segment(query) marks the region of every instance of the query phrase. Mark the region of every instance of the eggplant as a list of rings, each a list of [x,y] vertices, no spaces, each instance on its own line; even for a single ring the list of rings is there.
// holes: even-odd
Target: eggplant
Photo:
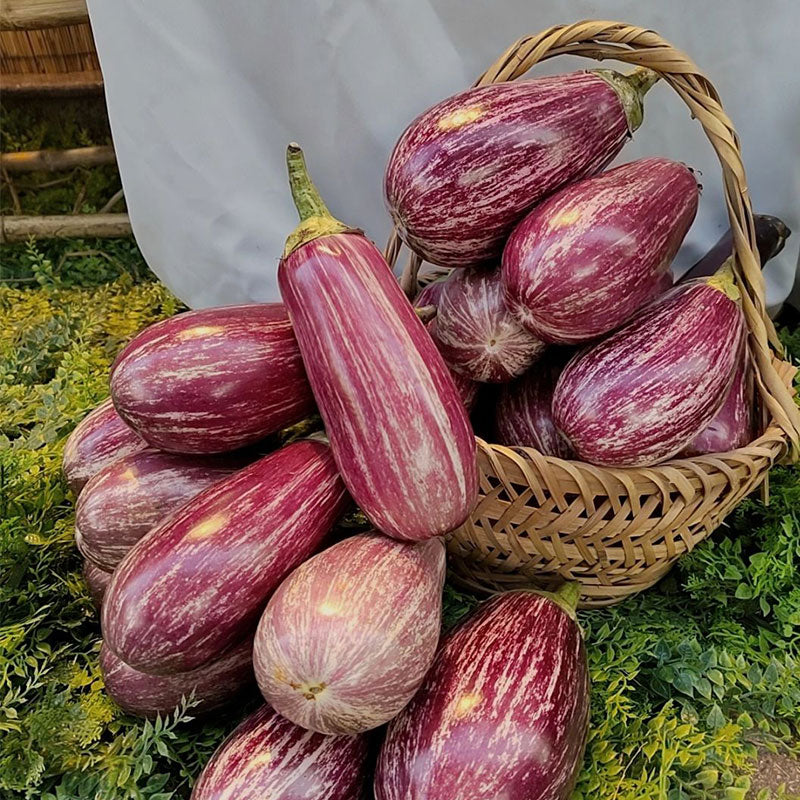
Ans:
[[[206,765],[194,786],[190,800],[362,800],[370,745],[365,736],[327,736],[307,731],[293,724],[265,705],[245,719],[220,746]]]
[[[78,548],[84,557],[106,570],[113,571],[132,546],[166,516],[206,488],[227,477],[248,463],[246,456],[212,457],[190,457],[147,449],[123,457],[106,466],[89,481],[78,499],[76,507],[75,537]]]
[[[753,396],[754,390],[752,374],[744,357],[737,367],[731,387],[721,408],[715,417],[692,441],[680,454],[684,457],[691,457],[704,454],[728,452],[747,445],[753,439]]]
[[[553,399],[553,412],[557,427],[582,461],[612,467],[654,465],[680,452],[713,418],[722,406],[743,353],[747,330],[731,268],[729,264],[713,277],[675,287],[656,300],[633,321],[609,337],[572,358],[558,380]]]
[[[531,447],[546,455],[567,459],[574,457],[570,447],[557,430],[552,411],[552,399],[556,384],[566,361],[564,354],[550,351],[527,373],[515,381],[501,387],[495,408],[495,441],[503,445]]]
[[[375,800],[486,800],[493,797],[508,800],[566,800],[570,795],[581,764],[589,720],[589,687],[586,651],[574,611],[579,592],[578,584],[569,584],[553,596],[518,590],[495,596],[445,638],[420,691],[389,727],[379,757],[375,779]]]
[[[269,705],[297,725],[324,734],[358,734],[388,722],[406,705],[420,685],[435,655],[441,624],[442,593],[445,575],[445,546],[439,538],[411,544],[395,541],[378,533],[356,535],[338,543],[298,567],[273,594],[258,625],[253,660],[259,687]]]
[[[423,287],[415,297],[413,305],[417,308],[423,308],[431,305],[438,307],[440,297],[445,283],[450,275],[444,275],[431,281]]]
[[[762,267],[772,258],[779,254],[791,232],[784,222],[778,218],[773,216],[755,214],[754,219],[754,226],[757,246]],[[713,275],[733,253],[733,237],[730,227],[726,232],[705,255],[679,278],[678,283],[684,283],[690,280]]]
[[[204,715],[225,705],[251,687],[254,683],[252,663],[252,635],[217,660],[191,671],[165,676],[153,675],[135,670],[121,660],[103,643],[100,652],[100,665],[106,690],[112,699],[128,714],[150,718],[171,713],[178,707],[184,698],[193,697],[194,703],[191,707],[192,716]]]
[[[109,397],[90,413],[77,425],[68,438],[63,451],[62,460],[62,469],[68,484],[77,496],[91,477],[116,459],[146,448],[147,444],[117,413]]]
[[[664,277],[696,214],[699,188],[693,173],[685,165],[660,158],[647,158],[621,165],[600,175],[568,186],[533,209],[511,233],[502,256],[502,276],[507,307],[527,330],[545,342],[567,344],[586,343],[628,322],[639,309],[657,296],[664,287]]]
[[[102,627],[105,643],[124,662],[138,671],[162,675],[190,671],[222,656],[229,648],[252,632],[269,597],[284,577],[316,550],[339,517],[348,509],[349,500],[328,446],[320,441],[300,440],[282,448],[207,489],[155,527],[129,551],[115,571],[103,606]]]
[[[88,559],[84,559],[83,569],[82,573],[88,589],[91,598],[94,604],[98,609],[101,607],[104,595],[112,576],[112,572],[103,569]]]
[[[302,222],[290,236],[278,269],[278,284],[290,316],[307,371],[339,471],[353,498],[375,527],[396,539],[417,541],[448,532],[464,522],[476,501],[478,483],[475,442],[467,414],[447,367],[378,249],[363,235],[333,218],[307,175],[301,148],[290,144],[287,155],[292,193]]]
[[[114,403],[122,418],[155,448],[169,452],[206,454],[225,452],[248,446],[308,416],[314,409],[313,397],[303,369],[302,360],[286,310],[280,303],[240,305],[187,312],[149,326],[127,345],[112,365],[111,390]]]
[[[384,190],[386,204],[403,242],[428,262],[449,267],[477,266],[499,259],[504,241],[516,223],[538,202],[567,183],[601,171],[618,153],[642,121],[644,95],[657,79],[656,73],[640,68],[628,76],[602,69],[473,88],[438,103],[412,122],[396,143],[385,171]]]
[[[470,268],[454,271],[443,285],[438,299],[436,322],[432,335],[439,351],[450,368],[477,382],[501,383],[509,381],[525,372],[541,356],[546,344],[523,328],[506,307],[499,269]]]

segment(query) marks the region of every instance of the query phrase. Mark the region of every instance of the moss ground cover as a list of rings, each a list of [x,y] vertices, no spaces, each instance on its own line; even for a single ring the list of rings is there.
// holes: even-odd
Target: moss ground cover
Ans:
[[[80,560],[72,542],[73,500],[60,474],[60,454],[66,437],[83,415],[107,395],[107,371],[117,351],[141,328],[182,308],[148,271],[132,240],[32,243],[3,247],[0,283],[0,798],[100,800],[188,798],[192,780],[219,741],[249,707],[203,723],[192,720],[191,705],[154,724],[126,716],[106,697],[97,665],[99,625],[80,574]],[[800,713],[800,469],[782,466],[772,473],[770,505],[748,499],[710,540],[702,544],[654,589],[612,608],[582,613],[593,683],[591,735],[576,797],[598,800],[714,798],[737,800],[756,795],[747,789],[758,749],[797,753]],[[46,124],[35,137],[37,121],[17,108],[2,149],[102,143],[103,125],[85,128],[76,121],[66,139],[54,137]],[[447,586],[445,625],[450,625],[476,605],[474,599]],[[86,193],[91,211],[115,190],[112,174]],[[36,210],[56,214],[68,200],[38,195]],[[781,332],[796,357],[800,356],[800,330],[795,325]],[[777,787],[760,791],[759,796],[790,796]]]

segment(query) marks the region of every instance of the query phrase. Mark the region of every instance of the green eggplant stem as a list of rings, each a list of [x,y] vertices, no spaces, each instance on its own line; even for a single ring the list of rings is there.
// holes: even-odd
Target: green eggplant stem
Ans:
[[[616,93],[621,103],[627,122],[629,133],[633,134],[641,125],[644,113],[643,106],[644,95],[659,79],[659,74],[645,67],[638,67],[630,74],[624,75],[614,70],[606,69],[597,69],[589,71],[606,82]]]
[[[640,97],[644,96],[660,78],[659,74],[648,68],[644,67],[638,67],[631,73],[625,76],[630,85],[636,90]]]
[[[721,265],[717,272],[706,280],[709,285],[722,292],[732,300],[736,302],[740,300],[741,294],[735,280],[733,266],[734,260],[732,255]]]
[[[303,151],[297,143],[290,143],[287,148],[286,158],[291,194],[301,222],[305,221],[313,217],[332,217],[332,216],[308,172]]]
[[[310,177],[307,169],[303,152],[298,144],[290,143],[287,148],[286,159],[292,197],[300,218],[300,223],[287,239],[283,254],[284,259],[301,246],[321,237],[341,233],[358,232],[332,216],[320,194]]]

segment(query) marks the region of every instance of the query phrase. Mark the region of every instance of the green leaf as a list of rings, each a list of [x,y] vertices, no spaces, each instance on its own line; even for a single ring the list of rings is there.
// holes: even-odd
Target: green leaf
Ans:
[[[706,725],[712,729],[717,729],[724,725],[726,721],[725,717],[720,707],[717,703],[714,703],[706,718]]]
[[[737,587],[735,593],[735,597],[738,599],[751,599],[753,595],[752,589],[748,584],[740,583]]]

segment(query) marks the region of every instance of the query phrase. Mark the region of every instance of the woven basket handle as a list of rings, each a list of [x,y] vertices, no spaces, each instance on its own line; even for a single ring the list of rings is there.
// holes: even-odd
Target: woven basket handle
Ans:
[[[725,113],[716,90],[691,59],[653,31],[618,22],[588,20],[569,25],[554,26],[538,34],[519,39],[476,81],[475,87],[518,79],[539,62],[558,55],[568,54],[586,56],[597,60],[614,59],[654,70],[675,90],[702,126],[718,157],[722,168],[725,198],[733,237],[736,276],[742,293],[743,308],[750,332],[750,350],[755,366],[760,397],[768,413],[789,438],[795,457],[800,443],[800,411],[774,367],[770,347],[782,354],[782,349],[773,325],[766,312],[765,285],[756,244],[752,212],[737,134],[731,121]],[[401,279],[404,290],[411,294],[415,291],[420,258],[412,254]],[[384,252],[391,266],[396,262],[402,244],[395,229]]]

